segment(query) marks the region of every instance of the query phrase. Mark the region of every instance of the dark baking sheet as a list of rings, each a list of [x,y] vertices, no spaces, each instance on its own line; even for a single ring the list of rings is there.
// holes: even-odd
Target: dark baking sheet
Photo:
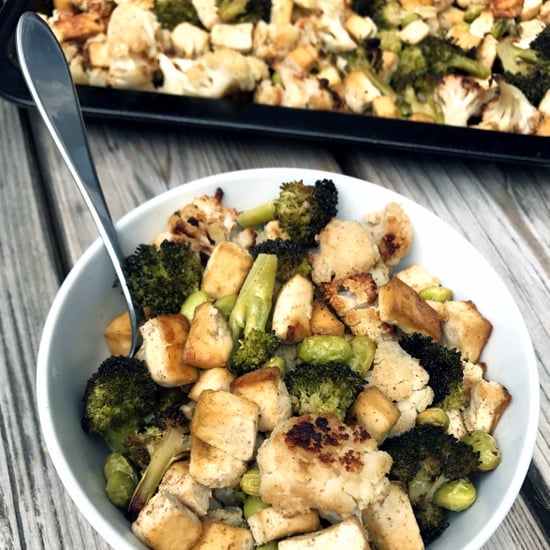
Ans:
[[[84,114],[94,116],[177,124],[260,133],[295,138],[305,138],[340,143],[367,144],[398,149],[457,155],[464,157],[534,164],[550,164],[550,138],[506,133],[365,116],[269,106],[226,100],[217,100],[84,86],[78,86],[78,92]],[[18,105],[32,107],[32,101],[15,60],[13,32],[20,14],[27,10],[51,12],[51,1],[38,1],[6,0],[0,11],[0,96]]]

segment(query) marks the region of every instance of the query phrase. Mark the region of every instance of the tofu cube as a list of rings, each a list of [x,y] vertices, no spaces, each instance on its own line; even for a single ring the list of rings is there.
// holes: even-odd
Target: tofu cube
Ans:
[[[251,533],[248,529],[229,525],[220,521],[212,520],[206,520],[203,524],[203,531],[201,537],[193,548],[193,550],[251,550],[255,547]]]
[[[240,460],[221,450],[208,444],[196,437],[191,436],[191,446],[189,470],[191,475],[197,482],[210,488],[234,487],[238,484],[247,467],[246,461]]]
[[[272,507],[268,507],[263,509],[249,517],[247,520],[255,542],[258,546],[271,541],[298,534],[318,530],[320,527],[320,520],[318,512],[314,511],[289,517],[284,516],[281,512]]]
[[[131,347],[132,333],[128,311],[124,311],[113,319],[104,330],[104,334],[109,350],[112,355],[121,355],[128,356]]]
[[[218,23],[213,25],[210,31],[210,40],[214,48],[228,48],[244,54],[251,52],[253,42],[252,37],[253,27],[253,23],[242,23],[230,24]]]
[[[385,499],[381,502],[371,504],[362,514],[364,524],[377,550],[392,550],[396,549],[423,550],[424,546],[409,498],[400,484],[392,483],[388,494]]]
[[[329,550],[349,548],[355,550],[368,550],[371,548],[364,530],[356,517],[351,516],[341,522],[324,529],[312,533],[296,536],[279,541],[278,546],[278,550]]]
[[[409,286],[413,288],[416,292],[420,292],[425,289],[430,287],[439,285],[439,279],[428,272],[421,266],[417,264],[413,264],[395,274],[398,278]]]
[[[211,494],[211,489],[198,482],[190,475],[189,468],[189,461],[179,461],[172,464],[164,475],[158,490],[171,494],[192,510],[199,517],[206,515],[209,505]]]
[[[310,324],[312,335],[327,335],[344,336],[345,332],[345,325],[338,318],[322,300],[314,299],[312,306],[312,314]]]
[[[470,389],[470,401],[463,413],[464,422],[468,431],[478,430],[482,430],[492,434],[500,418],[511,401],[512,397],[503,385],[496,381],[489,381],[482,379]]]
[[[296,343],[302,340],[311,334],[311,328],[310,323],[312,312],[312,306],[314,291],[313,283],[309,279],[297,274],[283,284],[279,292],[273,309],[272,328],[277,337],[288,343]]]
[[[258,426],[259,406],[251,400],[223,391],[205,390],[200,394],[191,423],[191,431],[194,436],[240,460],[249,461],[253,456]]]
[[[259,420],[258,427],[259,431],[265,432],[272,431],[278,423],[290,418],[292,410],[290,397],[286,386],[282,379],[280,370],[276,367],[269,367],[260,369],[243,375],[235,379],[231,384],[230,389],[233,394],[247,399],[256,403],[259,408]]]
[[[438,342],[441,337],[441,331],[439,315],[432,307],[419,297],[416,291],[394,275],[389,282],[379,288],[379,307],[380,317],[382,321],[396,326],[406,333],[418,332],[431,337]]]
[[[145,505],[132,525],[132,530],[136,537],[146,545],[157,550],[191,550],[202,534],[202,524],[200,520],[188,507],[184,505],[173,495],[163,492],[157,492]]]
[[[160,315],[148,320],[141,328],[143,343],[139,351],[139,357],[144,360],[153,378],[159,385],[168,387],[184,385],[198,380],[198,369],[184,362],[183,357],[183,351],[189,330],[189,323],[187,318],[180,314],[171,314],[169,315]]]
[[[233,374],[225,367],[223,368],[213,368],[202,371],[198,379],[189,392],[190,399],[197,401],[202,391],[207,389],[219,391],[230,391],[230,385],[234,378]]]
[[[214,300],[224,296],[238,293],[254,260],[249,252],[236,244],[228,241],[221,241],[214,248],[205,268],[201,284],[201,289],[209,294]],[[229,264],[232,269],[226,269]]]
[[[182,360],[188,364],[201,369],[221,368],[226,366],[231,354],[233,345],[231,331],[226,319],[219,309],[210,302],[206,302],[196,307],[182,354]]]
[[[442,330],[442,342],[448,347],[458,349],[463,357],[472,362],[478,361],[482,351],[490,336],[492,331],[492,324],[480,313],[475,304],[471,301],[459,301],[454,300],[444,302]]]
[[[351,414],[356,420],[358,424],[365,428],[370,435],[378,442],[383,441],[387,435],[400,418],[401,413],[397,406],[380,390],[375,386],[369,386],[359,394],[351,409]]]

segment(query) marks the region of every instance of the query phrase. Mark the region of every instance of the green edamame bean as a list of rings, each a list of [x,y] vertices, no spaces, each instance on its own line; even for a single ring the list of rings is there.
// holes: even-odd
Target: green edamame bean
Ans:
[[[255,496],[259,496],[260,483],[261,479],[259,470],[256,468],[251,468],[244,473],[240,481],[240,486],[244,493],[248,495]]]
[[[112,453],[107,456],[104,465],[104,474],[106,478],[106,490],[109,500],[115,505],[122,508],[127,506],[138,483],[138,477],[134,469],[127,459],[120,453]]]
[[[477,495],[475,487],[470,480],[463,478],[445,484],[438,489],[434,496],[434,502],[436,505],[451,511],[457,512],[462,511],[468,508],[475,502]]]
[[[416,424],[429,424],[444,429],[445,431],[448,429],[450,421],[448,416],[446,412],[442,409],[434,407],[426,409],[417,415]]]
[[[478,469],[481,471],[489,471],[494,469],[500,464],[502,459],[496,439],[490,434],[481,430],[475,430],[468,433],[462,437],[462,441],[472,446],[474,450],[479,452],[480,462]]]
[[[317,364],[333,362],[347,363],[352,355],[352,349],[351,345],[345,338],[338,336],[324,336],[317,335],[306,337],[297,347],[298,357],[304,362],[312,364]]]
[[[353,337],[349,341],[352,353],[348,363],[351,368],[363,376],[365,376],[372,365],[375,356],[376,346],[374,342],[367,336],[358,335]]]

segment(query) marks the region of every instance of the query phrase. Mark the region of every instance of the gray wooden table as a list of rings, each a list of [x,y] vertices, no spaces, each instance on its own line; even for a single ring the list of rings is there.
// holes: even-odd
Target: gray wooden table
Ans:
[[[518,499],[502,525],[486,545],[486,550],[550,548],[550,428],[550,324],[547,317],[550,309],[550,168],[535,168],[363,148],[331,148],[320,144],[185,128],[161,127],[134,123],[90,120],[88,126],[92,150],[114,219],[162,191],[198,177],[229,170],[270,166],[297,166],[342,172],[384,185],[428,207],[464,234],[486,257],[510,288],[529,326],[540,368],[542,405],[539,434],[532,464]],[[2,269],[0,288],[0,499],[0,549],[106,549],[106,545],[75,508],[58,480],[41,435],[35,402],[35,363],[43,322],[62,279],[86,247],[96,238],[96,230],[77,191],[35,112],[19,111],[16,107],[0,99],[0,253]]]

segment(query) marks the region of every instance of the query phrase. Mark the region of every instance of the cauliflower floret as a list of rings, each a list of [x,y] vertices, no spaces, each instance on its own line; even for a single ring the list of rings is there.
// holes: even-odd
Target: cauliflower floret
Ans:
[[[305,513],[311,509],[330,510],[344,517],[348,516],[372,503],[382,500],[390,487],[386,476],[391,466],[391,458],[387,453],[377,450],[376,441],[360,426],[349,426],[339,421],[333,414],[320,416],[306,415],[292,418],[280,424],[262,444],[257,455],[257,461],[261,476],[260,494],[263,500],[269,503],[286,515]]]
[[[397,264],[408,252],[412,243],[413,233],[413,229],[411,221],[402,206],[395,202],[389,202],[382,210],[370,213],[365,216],[365,220],[374,237],[374,240],[377,244],[381,257],[386,265],[393,266]]]
[[[468,120],[472,117],[480,114],[484,104],[494,97],[496,92],[494,88],[484,89],[475,79],[463,75],[453,74],[448,74],[442,78],[435,90],[435,99],[442,109],[445,123],[454,126],[467,126]]]
[[[523,93],[516,87],[506,83],[502,78],[498,78],[499,95],[487,103],[483,110],[481,123],[475,126],[482,129],[497,130],[504,132],[514,132],[524,134],[532,133],[536,117],[536,108],[531,105]]]
[[[390,436],[398,435],[410,429],[414,426],[417,415],[428,407],[433,401],[433,390],[427,385],[429,381],[429,375],[417,360],[404,351],[396,341],[389,340],[378,342],[372,367],[368,372],[366,377],[369,385],[374,385],[393,401],[401,412],[401,416],[390,432]]]
[[[159,54],[158,58],[160,69],[164,77],[164,82],[159,91],[173,94],[215,98],[221,98],[235,91],[253,91],[258,82],[268,77],[268,69],[266,64],[261,60],[252,56],[245,56],[231,49],[222,48],[215,51],[206,53],[202,56],[194,60],[178,59],[170,59],[164,54]]]
[[[330,282],[320,284],[319,286],[324,299],[334,310],[342,319],[352,309],[364,308],[374,303],[378,295],[376,283],[370,273],[357,273],[343,279],[336,279]]]
[[[193,251],[210,257],[216,245],[223,241],[229,241],[236,242],[245,248],[252,246],[254,239],[254,234],[252,230],[248,229],[235,233],[237,226],[235,219],[238,213],[236,209],[228,207],[222,204],[223,193],[220,189],[213,197],[205,195],[197,197],[194,200],[172,214],[167,222],[167,230],[157,236],[154,242],[159,243],[166,239],[179,242],[189,242]]]
[[[300,30],[292,24],[280,25],[269,24],[263,21],[259,21],[254,27],[253,38],[253,54],[263,59],[270,60],[284,58],[290,51],[296,47],[300,38]]]
[[[356,221],[333,218],[318,235],[319,249],[318,253],[311,255],[312,273],[313,281],[318,284],[336,279],[343,279],[353,274],[367,272],[379,262],[380,254],[371,233],[366,226]]]
[[[344,100],[349,109],[355,113],[362,114],[371,106],[374,99],[381,96],[380,90],[376,87],[365,73],[360,70],[354,70],[347,75],[344,80]]]

